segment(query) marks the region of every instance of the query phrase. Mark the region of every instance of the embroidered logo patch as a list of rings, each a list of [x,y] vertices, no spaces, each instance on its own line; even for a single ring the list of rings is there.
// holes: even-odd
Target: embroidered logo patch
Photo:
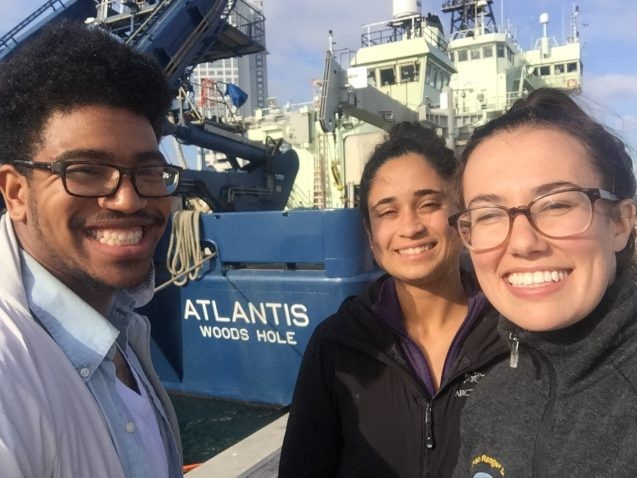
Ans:
[[[456,391],[454,395],[457,398],[466,398],[470,396],[472,391],[475,386],[486,374],[479,372],[470,372],[465,375],[462,382]]]
[[[505,470],[503,465],[499,461],[492,457],[483,454],[474,458],[471,463],[471,468],[473,472],[473,478],[488,478],[505,477]]]

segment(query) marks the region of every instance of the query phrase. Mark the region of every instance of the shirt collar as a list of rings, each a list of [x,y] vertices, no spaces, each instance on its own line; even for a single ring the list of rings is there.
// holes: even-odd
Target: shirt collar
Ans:
[[[125,338],[131,311],[135,301],[123,291],[118,291],[115,295],[108,314],[108,320],[73,292],[26,252],[21,250],[21,265],[24,285],[30,309],[44,328],[63,351],[75,368],[82,371],[82,378],[87,379],[106,357],[112,355],[115,342],[120,334]]]

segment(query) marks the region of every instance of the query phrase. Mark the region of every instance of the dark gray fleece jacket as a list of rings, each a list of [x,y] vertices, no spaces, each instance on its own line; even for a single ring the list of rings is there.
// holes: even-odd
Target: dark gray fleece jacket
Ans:
[[[517,368],[511,368],[508,361],[500,363],[479,383],[463,411],[461,422],[462,442],[459,461],[453,476],[460,477],[543,477],[637,477],[637,290],[632,279],[626,273],[610,287],[601,303],[589,316],[571,327],[551,333],[531,333],[520,330],[504,319],[500,318],[499,329],[503,336],[519,340],[519,362]]]

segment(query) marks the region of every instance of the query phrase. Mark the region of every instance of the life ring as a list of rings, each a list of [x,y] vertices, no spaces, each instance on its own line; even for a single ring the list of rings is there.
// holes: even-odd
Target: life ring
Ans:
[[[577,88],[578,84],[577,80],[575,79],[569,79],[567,82],[567,88],[569,89],[573,89]]]

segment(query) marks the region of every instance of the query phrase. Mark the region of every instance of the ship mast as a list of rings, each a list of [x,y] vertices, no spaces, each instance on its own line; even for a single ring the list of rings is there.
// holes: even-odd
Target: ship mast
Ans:
[[[567,43],[579,43],[578,15],[579,17],[579,6],[574,3],[573,4],[570,22],[570,34],[567,40]]]
[[[487,33],[492,33],[497,31],[496,20],[492,8],[493,0],[447,0],[442,6],[443,13],[451,13],[450,38],[463,38],[469,36],[478,36]]]

